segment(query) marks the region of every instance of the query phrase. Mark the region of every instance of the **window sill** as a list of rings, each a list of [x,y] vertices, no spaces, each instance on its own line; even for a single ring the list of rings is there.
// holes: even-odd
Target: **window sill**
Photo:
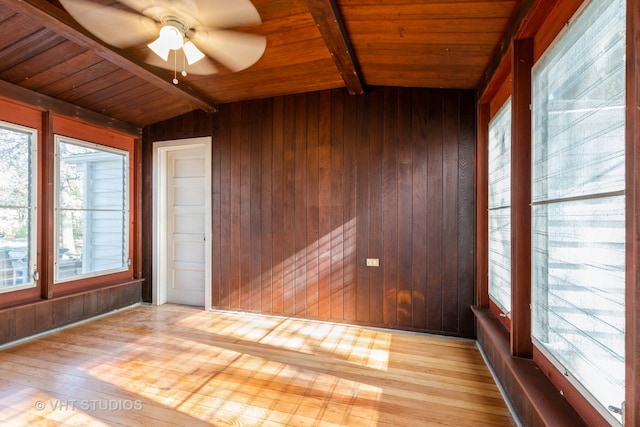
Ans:
[[[512,357],[510,353],[509,333],[490,310],[476,307],[472,307],[477,323],[477,335],[479,345],[485,353],[517,416],[523,425],[530,426],[585,426],[584,422],[580,417],[532,360]]]

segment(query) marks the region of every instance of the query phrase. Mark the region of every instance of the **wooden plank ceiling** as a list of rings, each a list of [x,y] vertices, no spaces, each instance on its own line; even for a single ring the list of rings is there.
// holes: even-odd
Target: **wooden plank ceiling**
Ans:
[[[56,0],[0,0],[0,95],[23,99],[32,91],[94,111],[135,126],[145,126],[197,109],[213,112],[219,104],[259,98],[309,92],[343,87],[355,96],[373,86],[441,87],[470,89],[478,87],[493,64],[505,35],[522,0],[252,0],[262,18],[262,25],[241,30],[266,36],[267,46],[264,54],[256,64],[240,72],[222,71],[215,75],[179,77],[179,85],[172,84],[173,72],[144,64],[144,48],[124,50],[107,45],[75,22]],[[110,4],[114,0],[93,0]]]

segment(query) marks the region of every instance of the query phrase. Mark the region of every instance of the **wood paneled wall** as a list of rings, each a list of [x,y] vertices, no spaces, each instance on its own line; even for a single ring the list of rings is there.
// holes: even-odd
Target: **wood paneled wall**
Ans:
[[[214,235],[212,301],[215,308],[252,311],[471,337],[475,331],[470,305],[474,303],[474,182],[475,93],[471,91],[398,88],[376,88],[361,96],[351,96],[340,90],[297,95],[223,105],[212,119],[213,149],[213,231]],[[203,128],[201,116],[194,116],[193,124],[180,117],[181,128],[163,122],[145,130],[145,142],[185,137],[185,127],[194,129],[194,137]],[[380,267],[366,267],[366,258],[379,258]],[[150,257],[151,249],[147,244],[144,258]]]
[[[141,281],[136,279],[131,281],[45,300],[40,300],[18,306],[0,310],[0,345],[28,337],[57,328],[140,303]]]

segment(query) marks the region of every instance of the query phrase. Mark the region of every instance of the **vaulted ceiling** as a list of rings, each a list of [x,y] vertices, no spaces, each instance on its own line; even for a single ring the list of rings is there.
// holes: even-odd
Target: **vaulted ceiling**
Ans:
[[[266,49],[262,57],[252,66],[237,73],[222,69],[218,74],[180,76],[178,85],[171,83],[175,73],[144,63],[144,46],[124,50],[110,46],[77,23],[56,0],[0,0],[0,94],[23,98],[33,91],[136,126],[145,126],[198,109],[213,111],[222,103],[345,87],[354,97],[373,86],[443,87],[473,89],[482,85],[504,46],[501,45],[522,1],[514,0],[252,0],[263,21],[260,25],[241,29],[246,32],[265,35]],[[113,5],[115,0],[91,0]]]

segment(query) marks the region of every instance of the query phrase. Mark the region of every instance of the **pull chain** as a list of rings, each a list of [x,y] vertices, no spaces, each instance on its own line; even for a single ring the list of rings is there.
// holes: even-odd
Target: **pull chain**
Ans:
[[[176,86],[178,84],[177,73],[177,51],[174,50],[174,77],[173,82]]]
[[[177,73],[177,50],[174,50],[174,75],[173,82],[176,86],[178,84]],[[181,74],[184,78],[187,76],[186,65],[186,55],[183,55],[183,64]]]

